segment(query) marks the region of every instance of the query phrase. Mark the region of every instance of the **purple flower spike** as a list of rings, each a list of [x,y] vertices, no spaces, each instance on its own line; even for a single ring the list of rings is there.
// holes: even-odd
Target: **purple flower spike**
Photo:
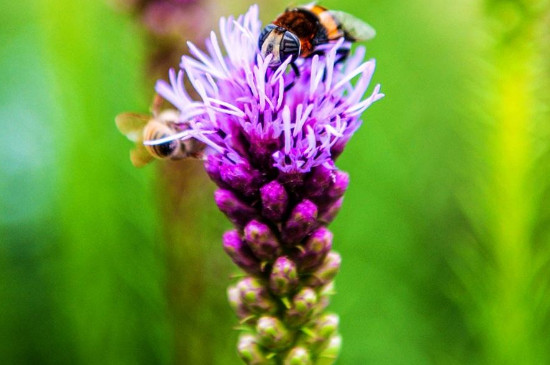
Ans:
[[[314,203],[308,200],[304,200],[296,205],[286,223],[283,233],[283,239],[291,245],[299,243],[304,237],[308,235],[315,226],[318,213],[318,208]]]
[[[215,193],[215,201],[219,209],[236,225],[240,227],[244,226],[252,219],[256,216],[256,211],[248,205],[241,201],[234,193],[229,190],[219,189]]]
[[[239,233],[235,229],[227,232],[223,235],[223,246],[225,251],[231,258],[233,262],[246,272],[257,276],[261,271],[260,266],[260,262],[255,258],[247,244],[241,240]]]
[[[367,93],[375,67],[375,60],[365,60],[365,47],[358,46],[351,52],[351,40],[345,36],[316,46],[312,56],[273,61],[277,50],[264,57],[258,46],[263,27],[258,19],[258,7],[253,5],[245,15],[220,19],[220,33],[212,32],[203,48],[187,43],[191,54],[182,57],[179,70],[170,70],[167,81],[159,80],[155,88],[158,94],[173,106],[172,112],[180,118],[170,124],[171,133],[165,137],[144,141],[144,145],[158,145],[173,141],[184,145],[189,155],[205,159],[205,170],[218,188],[215,194],[216,204],[236,228],[223,235],[223,247],[232,260],[249,275],[228,290],[228,299],[248,334],[240,336],[238,355],[248,364],[277,364],[290,365],[327,364],[335,361],[341,342],[334,325],[323,317],[341,261],[340,256],[332,251],[332,233],[326,228],[341,208],[344,194],[349,184],[349,175],[335,167],[335,161],[360,125],[362,113],[383,96],[377,84]],[[342,58],[342,51],[350,52],[348,57]],[[152,119],[162,122],[155,114]]]
[[[321,264],[332,247],[333,234],[325,227],[320,227],[309,236],[298,257],[298,260],[301,272],[306,271],[306,272],[316,268]]]
[[[271,291],[275,294],[281,297],[287,296],[290,292],[294,290],[298,284],[298,275],[296,265],[294,262],[287,257],[282,256],[277,259],[273,265],[269,283]]]
[[[267,218],[275,222],[279,222],[282,218],[287,209],[288,201],[288,195],[284,187],[276,180],[275,180],[263,186],[260,190],[262,205],[262,214]]]
[[[253,219],[251,222],[247,224],[244,230],[244,236],[255,256],[262,261],[271,262],[281,253],[281,247],[276,237],[268,226]]]

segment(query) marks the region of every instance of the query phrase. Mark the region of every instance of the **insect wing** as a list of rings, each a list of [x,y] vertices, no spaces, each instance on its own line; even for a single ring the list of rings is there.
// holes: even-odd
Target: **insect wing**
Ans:
[[[143,144],[138,144],[135,148],[130,151],[130,159],[132,163],[135,167],[142,167],[151,162],[154,158],[147,150]]]
[[[376,33],[373,27],[368,24],[362,20],[350,14],[340,11],[336,11],[330,10],[330,12],[336,20],[340,23],[342,28],[353,40],[360,41],[364,41],[369,40],[375,37]]]
[[[150,116],[140,114],[132,113],[123,113],[117,116],[115,120],[117,127],[121,133],[125,135],[130,141],[137,142],[142,138],[142,133],[145,126],[148,122],[150,120]]]

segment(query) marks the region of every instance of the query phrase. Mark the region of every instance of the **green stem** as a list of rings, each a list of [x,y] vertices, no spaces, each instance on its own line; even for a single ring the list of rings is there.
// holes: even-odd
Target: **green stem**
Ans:
[[[491,273],[487,302],[482,314],[486,327],[485,350],[488,363],[503,364],[534,364],[541,360],[534,349],[538,341],[533,321],[535,309],[529,295],[532,290],[534,259],[532,249],[532,233],[536,207],[533,197],[532,174],[535,155],[533,132],[538,97],[535,93],[537,52],[535,35],[536,19],[529,4],[497,2],[489,15],[493,23],[496,42],[492,54],[495,76],[492,93],[494,97],[491,112],[493,132],[489,142],[489,149],[493,162],[490,178],[491,195],[489,213],[492,220],[489,228],[492,240],[491,250],[494,258],[494,269]]]

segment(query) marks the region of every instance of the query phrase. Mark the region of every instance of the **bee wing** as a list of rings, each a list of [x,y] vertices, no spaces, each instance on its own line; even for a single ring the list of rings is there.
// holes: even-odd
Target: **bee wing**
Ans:
[[[146,149],[144,145],[142,143],[138,143],[135,148],[130,151],[130,159],[132,163],[135,167],[142,167],[151,162],[154,158]]]
[[[376,33],[373,27],[368,24],[362,20],[350,14],[340,11],[336,11],[330,10],[330,12],[339,23],[341,24],[342,28],[347,34],[349,36],[355,40],[360,41],[364,41],[369,40],[375,37]]]
[[[137,142],[142,138],[142,133],[145,126],[148,122],[150,120],[150,116],[140,114],[132,113],[123,113],[117,116],[115,120],[117,127],[121,133],[125,135],[130,141]]]

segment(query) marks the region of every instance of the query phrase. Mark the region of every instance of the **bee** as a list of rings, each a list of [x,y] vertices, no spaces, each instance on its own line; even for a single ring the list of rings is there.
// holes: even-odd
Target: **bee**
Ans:
[[[117,127],[121,133],[125,135],[128,139],[136,144],[135,148],[130,151],[130,159],[133,165],[137,167],[145,166],[155,158],[176,160],[188,158],[202,158],[202,153],[204,149],[204,145],[200,142],[194,139],[190,139],[182,141],[178,139],[162,143],[149,145],[143,142],[157,140],[172,136],[181,132],[185,129],[178,124],[179,114],[176,110],[168,109],[161,112],[160,107],[162,100],[157,94],[152,109],[154,114],[150,115],[131,113],[123,113],[118,115],[115,120]]]
[[[359,19],[344,12],[330,10],[314,3],[286,10],[271,23],[264,28],[259,37],[259,49],[264,58],[271,54],[270,67],[276,67],[292,56],[292,64],[299,57],[307,58],[322,53],[322,46],[332,43],[342,38],[350,42],[370,40],[376,35],[375,31],[371,26]],[[349,52],[349,45],[339,50],[340,57],[339,61],[345,59]]]

